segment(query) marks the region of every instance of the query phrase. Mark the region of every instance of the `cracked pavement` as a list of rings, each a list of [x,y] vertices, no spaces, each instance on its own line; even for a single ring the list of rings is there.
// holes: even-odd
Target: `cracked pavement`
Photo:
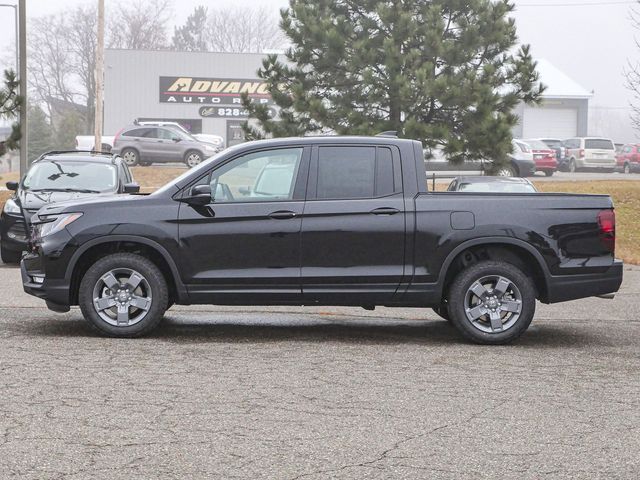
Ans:
[[[535,320],[521,340],[507,347],[484,347],[465,343],[452,327],[429,311],[415,309],[297,308],[173,307],[162,325],[151,337],[134,340],[101,339],[85,324],[77,308],[66,314],[50,313],[39,300],[22,293],[18,269],[1,266],[0,279],[0,478],[32,479],[231,478],[321,479],[470,478],[533,479],[548,478],[638,478],[640,474],[640,267],[626,267],[624,285],[615,300],[592,299],[548,306],[539,304]]]

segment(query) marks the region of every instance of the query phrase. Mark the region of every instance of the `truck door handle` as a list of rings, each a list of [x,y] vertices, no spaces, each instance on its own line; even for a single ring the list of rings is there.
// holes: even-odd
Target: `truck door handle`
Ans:
[[[391,207],[381,207],[373,210],[369,213],[376,215],[393,215],[400,212],[399,210]]]
[[[286,211],[282,210],[280,211],[276,211],[269,214],[268,216],[273,219],[290,219],[296,217],[297,213],[290,211]]]

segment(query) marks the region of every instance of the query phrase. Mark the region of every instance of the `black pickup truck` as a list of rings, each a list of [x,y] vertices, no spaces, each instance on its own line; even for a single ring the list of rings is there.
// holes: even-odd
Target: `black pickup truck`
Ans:
[[[612,294],[621,286],[623,266],[615,257],[615,218],[611,199],[604,195],[429,192],[420,142],[387,137],[310,137],[252,142],[230,148],[184,174],[149,196],[125,195],[55,204],[43,207],[34,218],[30,249],[21,262],[24,291],[46,300],[49,309],[62,312],[77,304],[90,324],[106,335],[130,337],[146,334],[159,324],[166,309],[175,304],[299,305],[349,305],[372,309],[378,306],[432,308],[472,341],[489,344],[507,343],[522,334],[532,321],[537,300],[548,303]]]

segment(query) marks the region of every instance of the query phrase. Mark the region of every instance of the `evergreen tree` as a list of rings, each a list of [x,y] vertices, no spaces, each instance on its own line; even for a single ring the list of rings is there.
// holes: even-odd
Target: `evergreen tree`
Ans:
[[[174,49],[182,51],[208,51],[207,34],[207,22],[208,12],[206,7],[201,5],[196,7],[183,26],[174,28],[174,34],[172,42]]]
[[[23,102],[22,96],[18,95],[19,82],[14,71],[7,69],[4,73],[4,84],[0,90],[0,119],[15,119],[19,114],[19,109]],[[12,122],[12,132],[4,142],[0,142],[0,155],[4,154],[6,150],[13,150],[18,148],[18,143],[21,137],[19,122]]]
[[[509,16],[514,6],[509,0],[319,0],[313,2],[290,0],[290,8],[281,11],[281,25],[291,44],[284,63],[273,55],[266,58],[258,75],[268,83],[273,100],[280,109],[279,118],[271,119],[266,106],[255,104],[244,94],[244,103],[258,123],[257,128],[244,124],[248,137],[303,135],[311,132],[368,135],[394,129],[403,137],[421,140],[427,148],[441,147],[452,162],[459,162],[466,158],[489,159],[502,164],[511,148],[511,128],[518,122],[513,110],[519,102],[536,103],[543,90],[527,45],[517,48],[515,21]]]

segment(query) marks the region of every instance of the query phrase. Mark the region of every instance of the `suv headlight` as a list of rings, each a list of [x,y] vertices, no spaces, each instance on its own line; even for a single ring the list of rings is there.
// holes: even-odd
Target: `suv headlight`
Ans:
[[[79,212],[77,213],[72,213],[57,215],[50,217],[39,217],[41,221],[37,223],[38,232],[38,236],[42,238],[59,232],[78,219],[84,214]]]
[[[13,199],[9,198],[5,203],[4,208],[4,212],[8,214],[19,214],[21,213],[21,209]]]

